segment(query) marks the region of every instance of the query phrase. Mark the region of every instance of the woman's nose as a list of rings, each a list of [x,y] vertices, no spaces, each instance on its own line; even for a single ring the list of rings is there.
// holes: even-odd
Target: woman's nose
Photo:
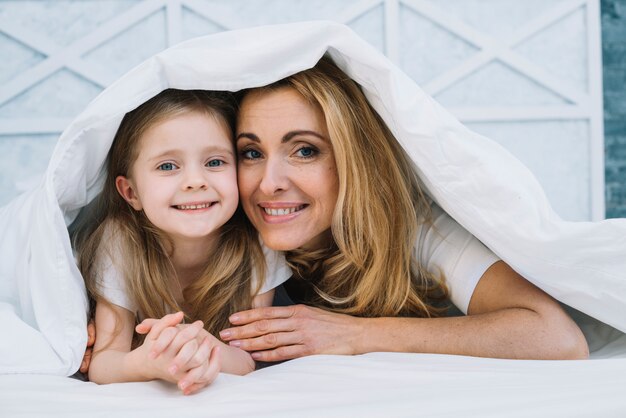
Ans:
[[[287,167],[281,161],[277,160],[268,159],[265,165],[262,178],[259,187],[262,192],[266,195],[271,196],[286,190],[289,183]]]

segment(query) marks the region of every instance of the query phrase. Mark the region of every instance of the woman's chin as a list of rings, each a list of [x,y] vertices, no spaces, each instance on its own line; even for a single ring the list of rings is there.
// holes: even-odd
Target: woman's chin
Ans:
[[[271,237],[262,236],[263,243],[272,250],[277,251],[292,251],[301,247],[303,243],[303,241],[299,239],[290,239],[283,236],[281,237]]]
[[[329,247],[329,240],[332,241],[332,235],[329,230],[324,231],[324,232],[316,234],[307,234],[300,230],[298,234],[289,234],[279,233],[265,234],[261,233],[261,237],[265,245],[269,248],[275,251],[292,251],[298,249],[310,250],[308,251]]]

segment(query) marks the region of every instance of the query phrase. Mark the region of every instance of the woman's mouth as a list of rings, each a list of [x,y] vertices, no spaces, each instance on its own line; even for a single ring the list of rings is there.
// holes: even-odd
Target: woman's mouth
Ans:
[[[271,224],[278,224],[291,221],[299,216],[303,210],[309,206],[308,204],[287,204],[285,201],[280,203],[271,203],[259,205],[264,222]]]
[[[266,214],[270,216],[282,216],[291,214],[299,211],[305,208],[308,205],[298,205],[298,206],[278,208],[261,207],[265,213]]]

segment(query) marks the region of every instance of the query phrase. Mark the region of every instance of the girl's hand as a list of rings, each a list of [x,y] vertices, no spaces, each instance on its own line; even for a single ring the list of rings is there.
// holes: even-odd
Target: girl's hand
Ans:
[[[258,361],[272,362],[286,360],[314,354],[341,354],[350,355],[359,353],[361,344],[360,338],[364,321],[360,318],[329,312],[324,310],[303,305],[259,308],[235,313],[229,318],[234,327],[220,331],[220,337],[231,345],[250,352],[253,358]]]
[[[185,395],[189,395],[196,392],[204,387],[209,385],[216,379],[220,372],[221,368],[221,348],[216,345],[212,346],[209,339],[206,337],[197,352],[208,352],[208,357],[196,367],[190,370],[178,380],[178,385]]]
[[[180,389],[187,395],[195,392],[215,380],[220,371],[219,341],[205,330],[201,321],[197,321],[192,324],[180,324],[183,317],[182,313],[172,314],[159,319],[146,319],[136,327],[136,331],[141,334],[147,334],[143,347],[148,351],[148,356],[153,362],[152,366],[157,372],[161,379],[177,383]]]

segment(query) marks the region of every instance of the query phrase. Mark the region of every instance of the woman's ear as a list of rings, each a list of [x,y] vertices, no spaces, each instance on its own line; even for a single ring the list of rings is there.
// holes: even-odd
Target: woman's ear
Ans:
[[[142,209],[141,203],[135,191],[133,182],[129,179],[123,176],[118,176],[115,181],[116,187],[118,192],[124,200],[128,202],[134,209],[138,211]]]

